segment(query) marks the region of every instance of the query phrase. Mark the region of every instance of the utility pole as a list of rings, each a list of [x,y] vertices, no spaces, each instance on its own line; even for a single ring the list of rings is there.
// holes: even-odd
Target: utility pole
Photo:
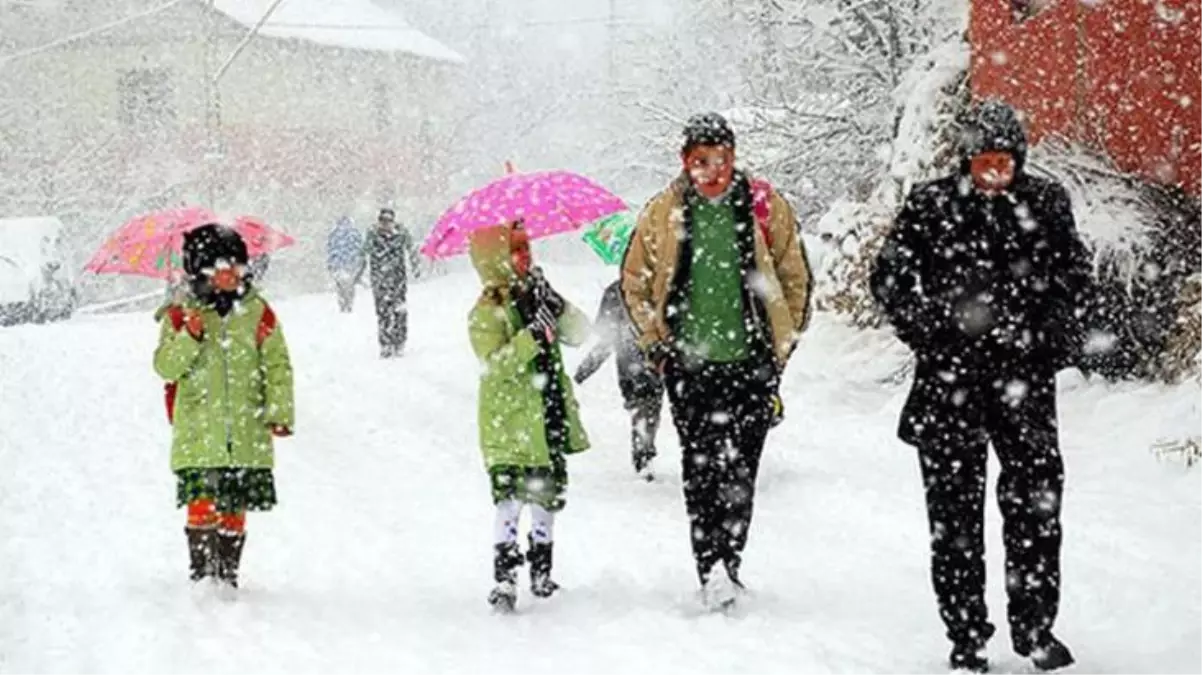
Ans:
[[[212,210],[216,210],[216,201],[219,190],[220,168],[222,153],[220,118],[220,96],[217,82],[214,77],[216,52],[218,46],[220,25],[215,7],[215,0],[209,0],[207,4],[206,22],[206,39],[203,60],[202,74],[205,94],[205,138],[203,152],[203,159],[205,170],[205,187],[207,195],[207,206]]]
[[[618,23],[617,16],[617,0],[609,0],[608,5],[607,34],[607,82],[611,96],[617,91],[617,58],[616,54],[618,41],[617,30]]]
[[[217,198],[225,193],[222,181],[221,161],[225,158],[225,147],[222,126],[221,103],[219,81],[228,69],[283,1],[275,0],[256,24],[218,67],[217,62],[217,51],[220,46],[220,30],[222,23],[215,7],[215,0],[207,0],[207,29],[202,71],[205,95],[205,131],[204,158],[208,207],[215,212]]]

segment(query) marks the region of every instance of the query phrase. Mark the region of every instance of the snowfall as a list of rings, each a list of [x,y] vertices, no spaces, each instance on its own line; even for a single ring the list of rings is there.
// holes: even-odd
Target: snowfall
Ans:
[[[744,574],[752,592],[731,615],[701,612],[692,570],[675,435],[665,414],[657,483],[640,482],[629,465],[628,429],[611,364],[578,390],[594,449],[572,459],[568,507],[557,522],[556,575],[564,590],[549,601],[522,595],[515,616],[490,613],[492,510],[476,438],[476,363],[467,341],[466,316],[479,286],[465,271],[411,288],[411,341],[403,359],[378,359],[370,297],[361,293],[354,315],[338,315],[332,294],[300,296],[273,302],[289,340],[296,376],[297,434],[277,444],[278,509],[250,516],[241,587],[232,601],[189,586],[182,512],[176,511],[161,386],[150,366],[158,330],[148,313],[80,315],[65,323],[0,329],[0,672],[427,672],[472,673],[944,672],[947,647],[928,580],[926,523],[916,454],[893,435],[907,383],[893,376],[905,362],[905,350],[885,332],[856,332],[819,315],[785,375],[786,421],[769,436]],[[1093,382],[1070,370],[1060,375],[1062,445],[1068,472],[1064,504],[1063,599],[1057,631],[1078,656],[1075,672],[1200,672],[1202,664],[1202,472],[1149,452],[1165,428],[1197,428],[1197,387]],[[988,522],[989,601],[999,632],[988,648],[995,672],[1032,672],[1029,663],[1011,653],[1005,623],[1000,522],[991,492]],[[613,270],[551,265],[548,276],[590,315]]]

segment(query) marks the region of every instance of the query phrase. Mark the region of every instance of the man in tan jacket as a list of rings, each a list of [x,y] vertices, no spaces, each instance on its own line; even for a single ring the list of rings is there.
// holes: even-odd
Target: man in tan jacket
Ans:
[[[753,181],[736,169],[734,132],[720,115],[709,113],[691,118],[684,131],[682,174],[644,207],[628,248],[622,271],[622,294],[648,360],[663,374],[681,444],[685,500],[691,523],[693,552],[706,606],[717,609],[731,605],[742,586],[738,574],[750,524],[758,466],[772,418],[779,377],[809,316],[810,274],[797,233],[795,213],[789,204],[762,181]]]

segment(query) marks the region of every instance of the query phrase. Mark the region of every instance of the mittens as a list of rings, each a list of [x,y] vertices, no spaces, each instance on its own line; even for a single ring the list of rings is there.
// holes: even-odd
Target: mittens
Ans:
[[[202,339],[204,334],[204,324],[203,317],[199,311],[195,309],[190,309],[185,311],[184,322],[184,327],[191,336],[198,341]]]

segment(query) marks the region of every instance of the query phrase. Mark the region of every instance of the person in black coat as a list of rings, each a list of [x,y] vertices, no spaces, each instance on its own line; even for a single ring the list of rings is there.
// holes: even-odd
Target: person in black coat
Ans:
[[[983,648],[994,631],[985,604],[984,514],[988,444],[992,443],[1000,464],[997,492],[1004,523],[1009,621],[1014,652],[1031,658],[1038,669],[1049,670],[1072,664],[1072,654],[1052,633],[1060,596],[1061,500],[1065,473],[1057,436],[1056,371],[1072,365],[1080,350],[1081,330],[1077,325],[1091,271],[1087,253],[1076,231],[1069,198],[1061,184],[1025,173],[1027,138],[1013,108],[993,99],[975,106],[962,139],[962,166],[957,174],[913,187],[880,254],[870,280],[872,293],[900,338],[916,354],[915,380],[900,417],[899,438],[918,449],[931,536],[931,573],[941,615],[952,643],[951,667],[982,672],[988,667]]]
[[[664,390],[661,377],[651,368],[638,344],[634,328],[626,311],[621,292],[620,281],[616,281],[604,291],[594,326],[598,336],[597,343],[577,369],[573,379],[579,385],[598,370],[610,356],[616,352],[616,364],[619,387],[632,422],[632,461],[636,472],[647,480],[655,480],[649,465],[656,455],[655,439],[660,422]]]
[[[376,308],[380,349],[384,359],[403,355],[408,335],[407,293],[409,270],[413,245],[411,235],[406,227],[396,222],[394,211],[388,207],[380,210],[377,225],[368,232],[364,246],[364,256],[370,268],[369,276]]]

